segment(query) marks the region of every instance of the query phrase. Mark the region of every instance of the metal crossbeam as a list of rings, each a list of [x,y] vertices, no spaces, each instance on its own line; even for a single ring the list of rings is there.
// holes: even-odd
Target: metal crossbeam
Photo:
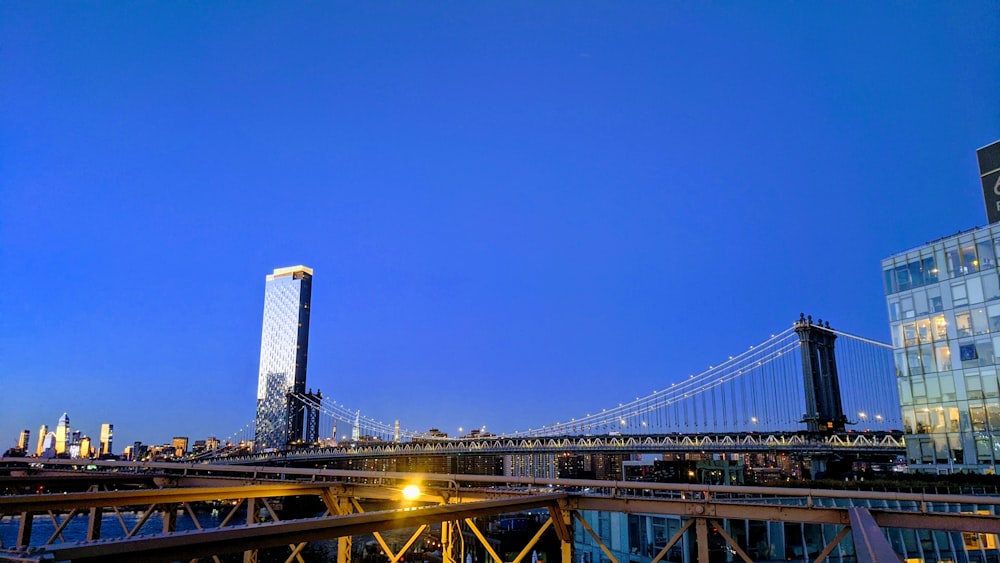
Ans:
[[[566,497],[565,492],[526,497],[374,512],[233,527],[221,529],[210,529],[158,536],[144,536],[117,540],[111,539],[91,544],[77,544],[50,546],[38,549],[38,553],[51,554],[55,559],[79,562],[115,561],[124,558],[153,562],[185,560],[225,553],[266,548],[368,533],[381,530],[398,529],[467,518],[473,518],[545,507]]]

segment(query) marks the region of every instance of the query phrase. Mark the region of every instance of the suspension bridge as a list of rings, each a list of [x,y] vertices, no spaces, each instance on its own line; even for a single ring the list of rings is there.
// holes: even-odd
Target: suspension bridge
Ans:
[[[673,378],[676,382],[643,396],[570,419],[515,431],[487,434],[476,431],[467,436],[449,437],[441,433],[401,428],[398,423],[386,423],[319,393],[288,393],[288,402],[305,428],[306,439],[282,452],[339,447],[356,454],[365,451],[370,455],[397,450],[439,452],[443,449],[509,450],[511,444],[535,444],[531,447],[559,442],[533,442],[529,439],[561,438],[583,446],[587,437],[606,436],[604,444],[627,443],[615,437],[646,437],[642,442],[628,442],[633,450],[640,451],[637,445],[649,444],[681,451],[686,447],[717,449],[738,440],[744,452],[773,445],[775,440],[794,450],[794,435],[802,433],[823,436],[829,446],[859,443],[857,438],[843,437],[851,431],[885,433],[900,429],[901,424],[891,345],[832,328],[828,324],[803,315],[793,325],[699,373]],[[252,433],[253,423],[249,423],[240,434]],[[894,439],[890,446],[899,449],[901,443]],[[394,449],[387,444],[405,444]],[[450,447],[434,443],[451,442]],[[472,442],[465,447],[457,442]]]

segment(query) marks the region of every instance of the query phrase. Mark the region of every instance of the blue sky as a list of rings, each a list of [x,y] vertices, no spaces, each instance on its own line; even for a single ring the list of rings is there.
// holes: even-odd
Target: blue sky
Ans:
[[[117,444],[229,435],[253,418],[264,282],[272,268],[303,263],[315,269],[309,384],[350,407],[413,429],[486,426],[497,431],[521,429],[584,414],[656,390],[781,331],[804,311],[852,333],[888,340],[879,259],[985,221],[974,150],[1000,137],[1000,9],[992,1],[953,3],[852,2],[420,3],[6,3],[0,6],[0,425],[0,446],[69,412],[74,426],[96,437],[101,422],[115,423]]]

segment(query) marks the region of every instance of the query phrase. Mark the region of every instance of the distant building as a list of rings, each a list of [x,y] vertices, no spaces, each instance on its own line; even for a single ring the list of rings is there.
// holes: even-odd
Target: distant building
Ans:
[[[45,438],[48,433],[48,427],[46,424],[42,424],[39,432],[37,446],[35,454],[36,456],[40,457],[44,451],[44,442]]]
[[[30,429],[25,429],[21,431],[19,436],[17,449],[22,452],[26,452],[30,447]]]
[[[108,423],[101,424],[100,437],[100,455],[112,455],[113,425]]]
[[[67,453],[70,437],[70,425],[69,418],[67,413],[63,413],[58,422],[55,434],[55,443],[54,445],[56,454],[62,454]]]
[[[280,449],[304,439],[303,406],[289,393],[302,394],[306,392],[310,306],[313,270],[304,266],[275,269],[266,279],[257,397],[257,412],[255,424],[255,450]]]
[[[205,446],[207,451],[214,451],[220,449],[220,441],[217,437],[213,436],[209,436],[205,441]]]
[[[924,472],[995,471],[1000,451],[1000,303],[1000,226],[997,201],[1000,196],[1000,141],[978,151],[980,169],[990,225],[943,238],[882,260],[882,265],[906,445],[911,470]]]
[[[187,454],[189,439],[186,437],[174,437],[172,441],[172,446],[173,452],[176,457],[182,457]]]
[[[48,432],[43,439],[41,456],[46,457],[50,457],[57,454],[56,443],[57,445],[57,435],[53,432]]]
[[[93,449],[91,440],[88,436],[84,436],[80,439],[79,446],[79,457],[84,458],[89,458],[93,457]]]

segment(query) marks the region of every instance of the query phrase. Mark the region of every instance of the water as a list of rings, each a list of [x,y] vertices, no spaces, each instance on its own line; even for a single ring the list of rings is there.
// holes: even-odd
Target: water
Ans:
[[[72,543],[85,541],[89,514],[86,512],[76,515],[61,533],[61,538],[54,539],[52,543]],[[34,518],[30,545],[35,546],[47,544],[58,526],[48,514],[36,514]],[[112,511],[104,511],[101,522],[100,538],[123,538],[127,536],[117,515]],[[15,546],[20,516],[0,516],[0,546],[9,547]],[[217,509],[198,509],[195,513],[202,528],[215,528],[219,526],[232,507],[224,506]],[[142,536],[163,533],[163,512],[157,511],[149,517],[135,535]],[[186,511],[177,510],[176,531],[197,530],[195,522]],[[120,511],[122,519],[130,530],[137,524],[143,513],[142,511]],[[230,525],[245,523],[245,510],[241,509],[230,521]],[[65,515],[56,515],[60,524],[65,519]]]

